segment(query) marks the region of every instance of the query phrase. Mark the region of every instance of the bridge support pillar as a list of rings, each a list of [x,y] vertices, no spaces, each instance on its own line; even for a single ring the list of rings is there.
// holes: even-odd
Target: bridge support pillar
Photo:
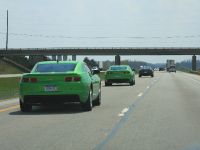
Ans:
[[[76,55],[72,55],[72,61],[76,61]]]
[[[63,55],[63,61],[67,61],[67,57],[68,59],[67,55]]]
[[[194,54],[192,57],[192,71],[196,71],[196,56]]]
[[[55,61],[56,61],[56,55],[52,55],[52,60]]]
[[[62,61],[62,55],[57,55],[57,59],[58,61]]]
[[[115,58],[115,65],[120,65],[121,64],[120,59],[120,55],[116,55]]]

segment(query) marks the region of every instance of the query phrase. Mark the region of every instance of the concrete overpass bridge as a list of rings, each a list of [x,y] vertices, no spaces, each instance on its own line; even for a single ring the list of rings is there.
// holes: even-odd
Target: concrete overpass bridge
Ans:
[[[5,49],[0,49],[0,56],[27,56],[44,55],[48,56],[53,55],[72,55],[72,59],[76,61],[76,55],[115,55],[115,62],[116,64],[120,64],[120,55],[192,55],[192,70],[196,70],[196,55],[200,55],[200,47],[68,47],[66,48],[12,48],[7,50]]]

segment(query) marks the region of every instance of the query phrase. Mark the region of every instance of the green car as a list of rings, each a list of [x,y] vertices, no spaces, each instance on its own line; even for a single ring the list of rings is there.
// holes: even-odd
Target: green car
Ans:
[[[100,71],[98,70],[91,71],[84,62],[72,61],[43,61],[45,62],[40,62],[35,65],[31,72],[23,75],[20,82],[20,107],[22,112],[28,112],[32,110],[32,106],[56,104],[62,104],[70,102],[77,102],[81,104],[83,110],[88,111],[92,110],[92,105],[101,105],[101,83],[100,78],[98,75]]]
[[[114,66],[110,66],[108,70],[106,71],[105,76],[105,86],[109,86],[113,84],[111,83],[129,83],[131,85],[135,85],[135,72],[129,67],[131,66],[125,65],[112,65]]]

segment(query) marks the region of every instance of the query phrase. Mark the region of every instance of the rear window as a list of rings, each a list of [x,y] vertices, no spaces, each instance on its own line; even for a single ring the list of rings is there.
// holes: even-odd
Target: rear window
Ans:
[[[38,64],[35,70],[37,72],[63,72],[74,71],[74,70],[76,66],[76,64],[61,64],[57,63],[59,64]]]
[[[151,69],[151,67],[149,66],[142,66],[139,68],[144,69]]]
[[[114,70],[118,71],[127,70],[127,67],[125,66],[112,66],[111,65],[110,70],[116,71]]]

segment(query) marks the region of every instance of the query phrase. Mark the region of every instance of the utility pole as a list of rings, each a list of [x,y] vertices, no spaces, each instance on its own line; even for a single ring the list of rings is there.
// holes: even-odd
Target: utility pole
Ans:
[[[7,11],[7,27],[6,40],[6,51],[8,48],[8,9]]]

